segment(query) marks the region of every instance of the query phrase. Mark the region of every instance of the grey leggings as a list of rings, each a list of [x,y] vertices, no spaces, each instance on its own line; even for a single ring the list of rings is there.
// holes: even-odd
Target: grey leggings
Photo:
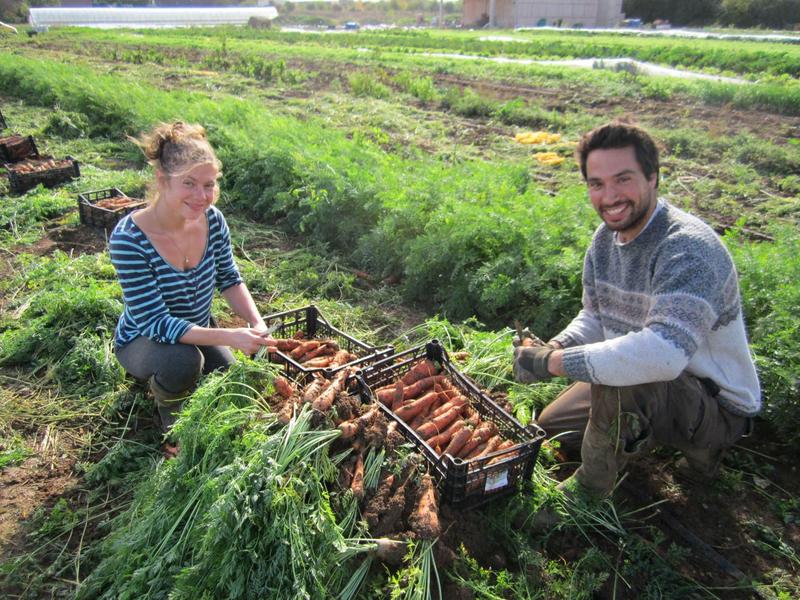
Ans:
[[[144,336],[141,336],[115,351],[117,358],[127,373],[139,381],[146,382],[152,376],[163,389],[174,394],[179,394],[193,390],[201,374],[206,374],[219,368],[226,369],[236,361],[229,348],[222,346],[198,346],[187,344],[166,344],[154,341]]]

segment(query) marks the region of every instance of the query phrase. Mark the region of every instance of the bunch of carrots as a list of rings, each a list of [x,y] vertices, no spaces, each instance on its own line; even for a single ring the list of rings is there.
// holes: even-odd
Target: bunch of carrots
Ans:
[[[49,159],[35,160],[36,159],[28,160],[14,164],[10,169],[17,173],[22,174],[45,171],[52,169],[68,167],[72,165],[72,161],[68,159],[57,160],[50,158]]]
[[[140,199],[132,198],[122,195],[124,196],[119,196],[103,199],[97,202],[94,206],[114,211],[140,204],[144,204],[144,201]]]
[[[291,338],[287,339],[270,339],[267,347],[270,353],[278,351],[286,354],[302,366],[308,368],[321,368],[342,366],[358,358],[346,350],[340,349],[337,343],[330,339],[319,340],[315,339],[309,340]]]
[[[297,390],[295,386],[288,380],[281,376],[276,377],[274,381],[275,390],[279,396],[285,400],[278,412],[278,420],[285,425],[304,403],[309,403],[317,412],[324,413],[329,411],[339,393],[344,391],[345,382],[351,373],[350,369],[342,369],[331,379],[327,379],[320,375],[315,376],[311,382],[301,390]]]
[[[503,438],[494,422],[482,419],[481,415],[471,404],[468,398],[460,392],[447,375],[440,374],[435,364],[427,359],[414,365],[410,370],[393,384],[381,388],[376,391],[378,400],[393,411],[395,415],[404,421],[440,456],[445,454],[468,461],[481,458],[492,453],[512,448],[516,442]]]

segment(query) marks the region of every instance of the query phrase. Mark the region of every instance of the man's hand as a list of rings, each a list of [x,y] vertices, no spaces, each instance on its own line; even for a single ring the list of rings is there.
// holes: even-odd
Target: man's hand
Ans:
[[[548,361],[555,348],[548,346],[524,346],[522,345],[515,348],[514,353],[513,373],[516,381],[522,383],[532,383],[549,379],[553,376],[548,369]]]
[[[515,322],[516,328],[516,333],[512,339],[512,344],[514,348],[521,346],[529,347],[536,346],[543,346],[544,342],[527,328],[522,329],[518,321]]]

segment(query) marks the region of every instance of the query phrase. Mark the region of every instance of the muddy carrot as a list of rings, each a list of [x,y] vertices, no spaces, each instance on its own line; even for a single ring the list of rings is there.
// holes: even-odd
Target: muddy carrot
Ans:
[[[430,407],[433,402],[438,399],[438,394],[435,392],[429,392],[429,393],[416,400],[403,404],[394,411],[398,417],[407,422],[424,410]]]
[[[364,467],[363,456],[359,453],[356,460],[353,478],[351,484],[351,489],[355,497],[360,500],[364,497]]]
[[[377,408],[373,408],[362,415],[353,419],[341,423],[338,427],[342,433],[341,438],[346,440],[355,437],[362,428],[373,418],[377,411]]]
[[[310,402],[317,398],[322,392],[325,389],[332,383],[319,375],[313,382],[306,387],[303,393],[303,402]]]
[[[276,376],[273,383],[275,389],[278,394],[284,398],[289,398],[294,395],[295,391],[293,387],[285,377],[281,376]]]
[[[315,410],[322,412],[327,412],[330,408],[336,396],[336,394],[343,390],[345,381],[349,374],[349,370],[345,369],[336,374],[330,386],[326,389],[313,401],[312,405]]]
[[[356,359],[357,357],[345,350],[339,350],[333,357],[331,361],[331,366],[341,366]]]
[[[423,439],[427,439],[433,435],[435,435],[444,430],[457,419],[460,413],[461,409],[460,407],[453,407],[453,408],[433,419],[427,423],[423,424],[417,431]]]
[[[439,517],[438,503],[436,497],[436,490],[430,475],[426,474],[421,478],[419,493],[419,500],[416,508],[408,520],[412,530],[418,534],[420,538],[429,540],[434,539],[440,536],[441,532]]]

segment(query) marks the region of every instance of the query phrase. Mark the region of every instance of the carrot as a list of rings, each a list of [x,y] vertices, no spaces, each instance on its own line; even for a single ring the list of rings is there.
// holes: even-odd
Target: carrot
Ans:
[[[441,391],[436,389],[439,386],[435,386],[434,391],[437,395],[436,399],[426,408],[414,417],[409,426],[414,430],[418,429],[423,424],[430,418],[431,413],[441,405],[442,399]]]
[[[395,475],[390,473],[380,482],[374,495],[368,503],[363,513],[363,516],[367,523],[370,530],[373,530],[377,525],[382,512],[385,508],[386,503],[390,497],[396,479]]]
[[[465,411],[467,424],[473,427],[477,427],[480,423],[481,417],[480,413],[476,410],[468,406]]]
[[[418,534],[420,538],[430,540],[439,537],[441,533],[438,510],[438,505],[436,495],[436,490],[430,475],[425,473],[421,480],[419,490],[418,503],[416,508],[409,519],[409,524],[412,530]]]
[[[345,350],[339,350],[332,358],[330,366],[341,366],[356,359],[357,357],[349,352]]]
[[[356,436],[361,429],[373,418],[377,411],[377,408],[373,408],[358,417],[341,423],[337,426],[342,433],[341,438],[345,440],[351,439]]]
[[[473,435],[457,455],[459,458],[465,458],[480,445],[487,442],[496,432],[496,427],[494,423],[488,421],[482,423],[473,431]]]
[[[289,354],[290,357],[296,360],[298,359],[308,352],[312,350],[317,348],[321,343],[317,340],[309,340],[299,345],[293,350]]]
[[[316,377],[314,381],[305,388],[303,395],[303,402],[310,402],[317,398],[322,392],[325,389],[330,385],[330,381],[321,376]]]
[[[292,339],[270,338],[267,341],[267,347],[270,352],[280,351],[285,352],[290,352],[300,345],[300,341]]]
[[[298,362],[303,363],[307,361],[315,358],[321,355],[326,355],[331,349],[328,342],[321,342],[317,347],[310,350],[306,352],[301,356],[297,358]],[[339,348],[334,348],[331,353],[335,353]]]
[[[427,439],[426,442],[433,448],[440,447],[446,447],[449,442],[454,435],[465,427],[465,424],[463,420],[458,420],[453,423],[444,431]],[[440,455],[441,451],[436,453]]]
[[[314,409],[320,412],[327,412],[330,408],[336,396],[336,394],[343,390],[345,381],[350,372],[348,369],[344,369],[336,374],[330,386],[325,389],[313,402],[312,405]]]
[[[413,366],[401,379],[404,385],[408,386],[419,380],[436,374],[437,370],[434,364],[430,361],[426,359]]]
[[[418,397],[419,395],[433,387],[436,383],[440,383],[445,380],[445,376],[439,375],[435,375],[419,380],[411,385],[403,384],[406,386],[404,390],[404,399],[406,400]]]
[[[469,457],[469,459],[475,459],[483,457],[496,451],[499,446],[503,441],[500,435],[495,435],[486,443],[486,447],[480,452]]]
[[[273,382],[273,384],[276,392],[282,397],[287,399],[291,397],[295,392],[293,387],[285,377],[281,376],[276,376]]]
[[[430,407],[433,402],[438,399],[438,393],[434,392],[431,392],[418,399],[402,405],[394,411],[398,417],[407,422],[424,410]]]
[[[331,365],[332,361],[331,357],[327,356],[320,356],[307,361],[300,361],[303,367],[310,368],[323,368],[327,367]]]
[[[474,448],[471,452],[461,456],[466,460],[470,460],[478,455],[484,451],[488,445],[488,441],[480,444]],[[473,436],[474,438],[474,433]]]
[[[391,409],[395,410],[401,406],[403,401],[404,395],[404,387],[401,381],[397,381],[394,390],[391,401]]]
[[[460,407],[454,407],[449,410],[421,426],[417,431],[420,436],[424,439],[427,439],[433,435],[435,435],[444,430],[457,419],[460,413],[461,409]]]
[[[352,482],[350,487],[355,497],[360,500],[364,497],[364,463],[362,454],[359,453],[356,460]]]
[[[395,385],[391,385],[380,388],[376,390],[375,395],[379,402],[380,402],[386,406],[391,407],[393,401],[395,389]]]
[[[459,452],[471,437],[473,433],[469,428],[463,427],[454,434],[444,451],[443,454],[449,454],[453,457],[457,457]]]
[[[467,401],[463,396],[459,396],[459,398],[447,401],[431,413],[431,418],[435,418],[455,407],[461,408],[466,405]]]
[[[497,462],[506,460],[513,457],[518,456],[519,452],[518,451],[514,451],[495,457],[486,464],[493,464]],[[515,444],[509,440],[504,440],[493,452],[498,452],[504,450],[512,448]]]

